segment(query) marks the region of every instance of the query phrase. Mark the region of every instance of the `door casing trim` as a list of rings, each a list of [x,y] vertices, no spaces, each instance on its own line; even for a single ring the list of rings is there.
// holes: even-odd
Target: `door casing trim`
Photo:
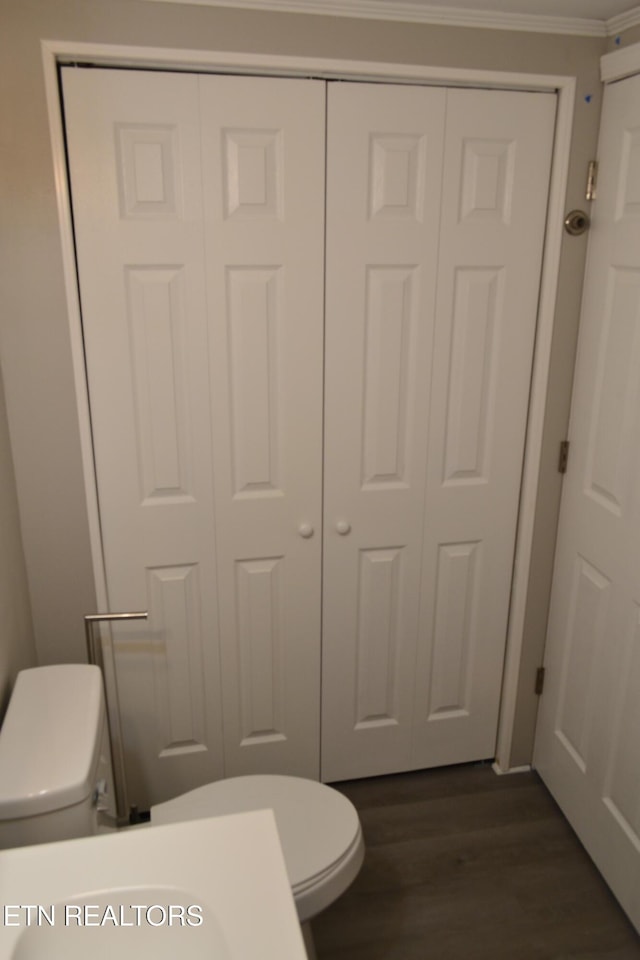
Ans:
[[[600,61],[601,69],[601,79],[604,84],[615,82],[636,74],[640,72],[640,42],[618,50],[613,51],[602,56]]]
[[[504,772],[511,770],[511,756],[531,559],[555,308],[576,89],[576,77],[331,59],[103,44],[43,39],[41,43],[66,296],[92,557],[98,609],[108,609],[84,357],[62,114],[57,72],[59,64],[90,64],[104,66],[282,76],[428,85],[477,87],[556,93],[557,112],[532,375],[517,532],[495,764],[497,770]]]

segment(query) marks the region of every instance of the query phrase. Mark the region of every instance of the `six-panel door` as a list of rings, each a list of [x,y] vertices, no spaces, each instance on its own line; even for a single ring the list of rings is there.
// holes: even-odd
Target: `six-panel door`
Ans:
[[[606,87],[599,150],[600,177],[592,221],[570,427],[570,454],[563,490],[545,662],[546,676],[536,740],[535,764],[636,927],[640,928],[640,79],[637,75]]]

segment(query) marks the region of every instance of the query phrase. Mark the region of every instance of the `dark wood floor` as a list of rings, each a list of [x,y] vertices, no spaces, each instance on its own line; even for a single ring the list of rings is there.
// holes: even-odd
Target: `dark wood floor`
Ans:
[[[640,960],[640,940],[535,772],[498,777],[488,765],[472,765],[337,784],[359,809],[367,849],[363,869],[348,892],[312,923],[318,960],[516,960]]]

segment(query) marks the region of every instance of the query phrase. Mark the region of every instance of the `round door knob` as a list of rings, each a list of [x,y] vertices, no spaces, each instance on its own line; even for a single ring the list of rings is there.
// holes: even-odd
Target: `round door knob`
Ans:
[[[302,538],[307,539],[313,536],[314,530],[313,526],[309,523],[305,522],[301,523],[298,529],[299,534]]]
[[[335,527],[338,533],[343,536],[348,534],[351,529],[351,524],[344,520],[340,520],[336,522]]]

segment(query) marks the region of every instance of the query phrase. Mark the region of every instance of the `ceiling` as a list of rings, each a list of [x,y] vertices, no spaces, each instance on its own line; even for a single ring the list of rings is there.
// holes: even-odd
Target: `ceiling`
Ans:
[[[442,0],[438,3],[430,0],[163,0],[168,2],[330,15],[451,25],[597,36],[612,36],[629,27],[640,25],[640,0]]]

